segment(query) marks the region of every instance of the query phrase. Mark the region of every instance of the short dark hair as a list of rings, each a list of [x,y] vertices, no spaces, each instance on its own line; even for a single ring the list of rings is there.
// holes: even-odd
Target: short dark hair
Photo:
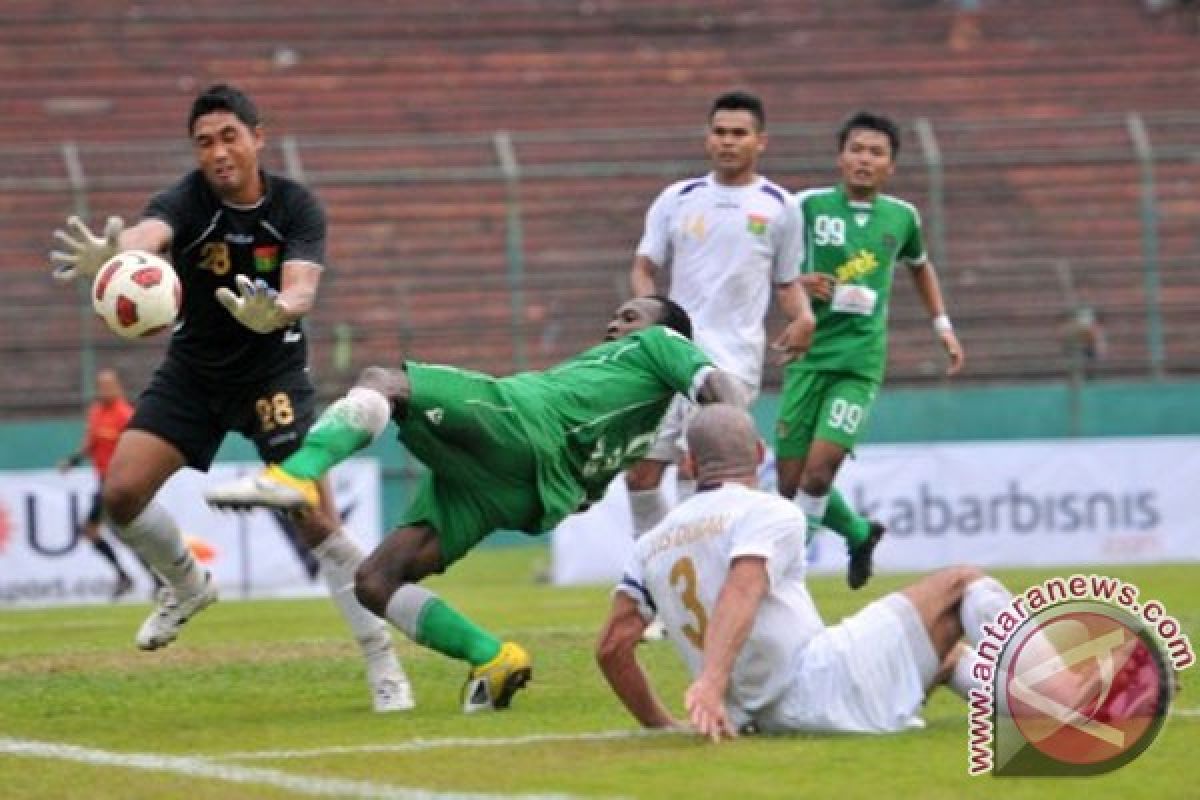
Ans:
[[[766,118],[764,104],[758,96],[748,91],[742,90],[731,90],[717,96],[712,104],[709,115],[710,120],[716,112],[724,110],[739,111],[749,111],[753,116],[760,131],[766,128]]]
[[[859,111],[847,119],[838,130],[837,139],[839,152],[843,149],[851,132],[856,129],[863,129],[875,131],[885,134],[889,140],[893,159],[898,155],[900,148],[900,134],[896,123],[886,116],[880,115],[865,111]]]
[[[659,302],[663,308],[662,316],[657,323],[673,330],[690,340],[693,332],[690,316],[684,308],[664,295],[655,294],[648,297]]]
[[[226,111],[232,113],[243,123],[252,129],[257,128],[260,124],[259,112],[252,100],[242,91],[226,84],[215,84],[206,89],[198,95],[192,105],[188,120],[189,136],[193,131],[195,121],[201,116],[216,111]]]

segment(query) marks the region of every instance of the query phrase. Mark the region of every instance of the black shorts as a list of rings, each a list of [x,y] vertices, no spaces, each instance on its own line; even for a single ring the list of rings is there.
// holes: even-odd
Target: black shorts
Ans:
[[[316,391],[306,370],[290,370],[252,385],[226,385],[199,378],[178,362],[168,359],[156,370],[149,385],[139,398],[129,428],[149,432],[169,442],[183,454],[189,466],[201,471],[207,471],[226,434],[231,431],[237,431],[253,442],[261,459],[268,463],[278,463],[296,450],[315,418]]]
[[[101,522],[103,513],[102,492],[99,488],[93,493],[92,502],[89,511],[84,521],[90,525],[96,525]]]

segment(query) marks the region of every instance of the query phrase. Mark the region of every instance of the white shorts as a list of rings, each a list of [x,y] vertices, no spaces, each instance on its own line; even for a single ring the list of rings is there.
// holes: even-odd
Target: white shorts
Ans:
[[[783,697],[754,716],[760,729],[766,732],[831,732],[886,733],[904,730],[918,713],[940,664],[914,605],[902,594],[894,593],[881,598],[812,639],[801,654],[797,674]]]
[[[676,465],[687,451],[686,440],[686,428],[698,406],[684,395],[676,395],[659,425],[655,440],[644,458]],[[739,379],[746,394],[747,401],[746,410],[750,410],[758,395],[758,388]]]

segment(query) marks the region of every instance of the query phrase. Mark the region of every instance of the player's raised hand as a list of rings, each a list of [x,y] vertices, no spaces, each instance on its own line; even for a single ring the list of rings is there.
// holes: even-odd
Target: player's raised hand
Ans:
[[[59,248],[51,252],[49,257],[53,268],[53,276],[59,283],[67,283],[80,276],[89,280],[99,271],[100,267],[118,252],[118,238],[125,226],[120,217],[109,217],[100,236],[95,235],[78,216],[70,216],[66,222],[66,229],[56,229],[53,235]]]
[[[939,337],[947,354],[949,361],[946,371],[946,375],[954,375],[960,372],[965,364],[965,353],[953,330],[939,331]]]
[[[288,323],[286,311],[279,303],[278,291],[268,286],[263,279],[254,280],[239,274],[236,278],[238,293],[224,287],[217,289],[215,293],[216,298],[236,320],[249,329],[258,333],[267,333],[277,330]]]
[[[737,732],[728,717],[723,698],[723,694],[701,677],[689,687],[685,694],[685,706],[688,712],[690,722],[697,732],[718,743],[722,738],[736,738]]]

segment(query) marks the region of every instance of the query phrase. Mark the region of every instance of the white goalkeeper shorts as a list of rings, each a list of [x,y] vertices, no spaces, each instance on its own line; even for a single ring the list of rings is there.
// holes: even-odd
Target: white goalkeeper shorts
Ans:
[[[919,714],[924,698],[936,675],[940,663],[914,605],[904,596],[896,592],[881,598],[812,639],[802,652],[796,677],[781,699],[754,715],[761,730],[777,732],[794,731],[814,732],[891,733],[911,727],[910,721]]]
[[[677,465],[686,452],[686,428],[698,406],[683,395],[676,395],[659,425],[654,442],[644,458]],[[747,402],[746,410],[749,411],[758,396],[758,388],[739,379],[746,394]]]

